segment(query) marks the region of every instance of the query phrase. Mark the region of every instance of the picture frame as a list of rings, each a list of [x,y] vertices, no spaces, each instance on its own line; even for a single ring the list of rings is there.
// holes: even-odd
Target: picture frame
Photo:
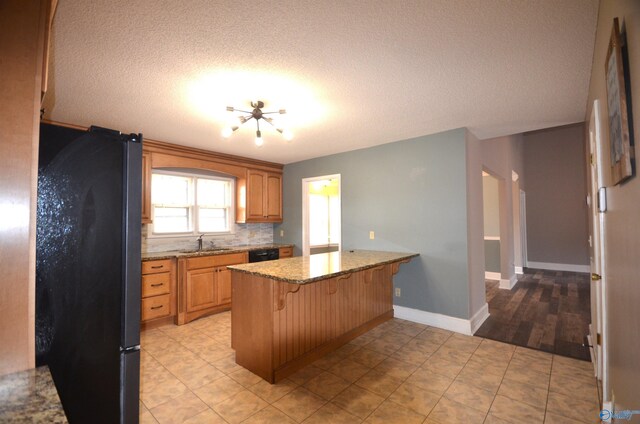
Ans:
[[[612,31],[605,62],[605,69],[608,113],[609,135],[609,145],[611,168],[611,178],[614,185],[621,183],[633,176],[632,155],[631,142],[630,126],[628,109],[627,88],[625,81],[625,63],[622,48],[623,39],[621,38],[618,18],[614,18]]]

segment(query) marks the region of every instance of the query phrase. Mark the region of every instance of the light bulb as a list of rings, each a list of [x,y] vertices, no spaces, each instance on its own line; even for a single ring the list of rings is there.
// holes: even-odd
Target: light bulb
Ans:
[[[288,141],[292,140],[293,136],[292,132],[290,130],[286,129],[284,129],[282,133],[283,137],[286,141]]]
[[[234,126],[230,126],[223,128],[222,133],[223,138],[228,138],[231,134],[239,128],[237,125],[232,125]]]
[[[257,147],[261,147],[262,146],[264,142],[261,136],[261,132],[259,130],[255,132],[257,133],[256,134],[255,143]]]

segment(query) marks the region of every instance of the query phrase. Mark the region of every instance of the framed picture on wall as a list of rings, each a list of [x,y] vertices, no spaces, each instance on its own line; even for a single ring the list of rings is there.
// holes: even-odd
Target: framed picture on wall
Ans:
[[[628,72],[625,73],[625,64],[622,49],[622,40],[620,33],[618,19],[614,18],[612,33],[606,57],[605,68],[607,94],[611,171],[613,185],[621,183],[633,175],[631,145],[630,124],[628,110],[628,103],[625,79],[625,74],[628,76]]]

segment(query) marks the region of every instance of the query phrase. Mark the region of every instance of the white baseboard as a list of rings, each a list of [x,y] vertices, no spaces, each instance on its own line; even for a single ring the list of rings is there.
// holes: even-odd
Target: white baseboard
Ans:
[[[613,401],[606,401],[602,403],[602,410],[605,411],[609,411],[610,413],[609,415],[605,415],[601,420],[602,423],[610,423],[612,422],[612,418],[611,416],[614,411],[615,405]]]
[[[577,272],[590,273],[590,265],[563,264],[557,263],[549,263],[539,262],[527,261],[527,268],[534,268],[548,270],[560,271]]]
[[[470,322],[470,330],[472,336],[476,332],[489,316],[489,310],[488,303],[485,302],[483,306],[471,317]]]
[[[511,290],[515,285],[517,282],[517,276],[513,274],[509,280],[505,279],[500,279],[500,284],[498,288]]]
[[[522,266],[517,266],[513,267],[515,268],[514,270],[516,274],[522,274],[524,273],[523,268]]]
[[[489,317],[488,304],[486,304],[469,320],[431,312],[425,311],[394,305],[394,316],[398,318],[435,327],[468,335],[472,335],[482,324]]]
[[[485,279],[492,280],[500,280],[501,278],[501,273],[497,272],[495,272],[485,271]]]

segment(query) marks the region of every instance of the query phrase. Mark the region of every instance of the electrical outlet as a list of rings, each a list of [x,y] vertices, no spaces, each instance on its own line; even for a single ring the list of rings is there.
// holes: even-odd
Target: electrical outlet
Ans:
[[[282,228],[280,231],[280,237],[284,237],[284,231]]]
[[[375,239],[375,235],[374,231],[370,231],[369,233],[369,237],[372,241],[373,240]]]
[[[395,288],[395,296],[397,297],[401,297],[401,288]]]

